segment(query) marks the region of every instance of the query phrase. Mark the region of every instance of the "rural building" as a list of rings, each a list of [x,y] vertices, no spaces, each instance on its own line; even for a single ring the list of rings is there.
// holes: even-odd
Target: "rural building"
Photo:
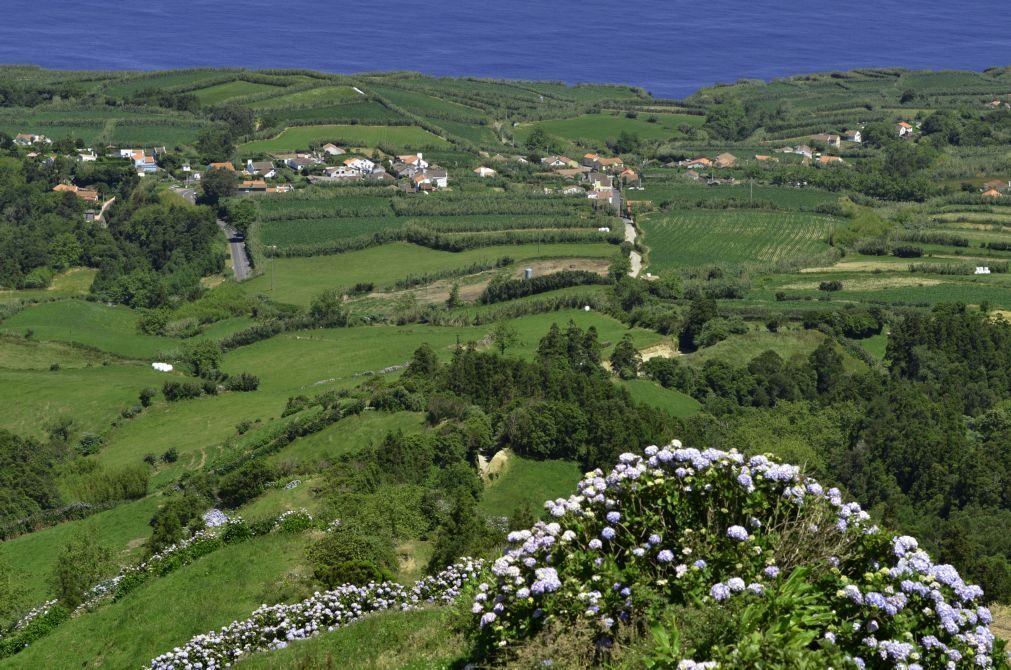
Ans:
[[[841,157],[830,155],[822,155],[818,158],[818,162],[823,165],[840,164],[845,163]]]
[[[705,169],[713,166],[713,161],[704,156],[700,156],[685,162],[684,162],[683,166],[691,170]]]
[[[913,132],[914,128],[912,125],[905,121],[901,121],[896,124],[896,129],[899,136],[902,137],[909,135]]]
[[[89,202],[98,202],[100,197],[97,191],[90,189],[84,189],[72,184],[59,184],[52,189],[55,192],[67,192],[72,193],[80,199]]]
[[[578,186],[572,185],[561,190],[562,195],[582,195],[585,193],[584,189]]]
[[[638,174],[634,170],[627,168],[620,173],[619,176],[620,181],[630,187],[637,187],[641,185],[641,181]]]
[[[588,181],[594,190],[598,191],[609,190],[613,187],[613,181],[611,176],[603,173],[590,173],[588,176]]]
[[[357,157],[359,158],[348,158],[343,161],[344,165],[351,169],[356,170],[361,175],[366,175],[372,172],[375,167],[375,163],[369,159]],[[419,159],[420,161],[420,154],[418,154]]]
[[[766,155],[755,155],[755,160],[760,163],[769,163],[778,162],[778,159],[772,156]]]
[[[401,155],[397,157],[397,162],[403,163],[410,166],[421,169],[429,168],[429,163],[423,159],[423,153],[417,153],[415,154]]]
[[[333,156],[337,156],[342,155],[346,153],[343,149],[331,143],[327,143],[321,147],[321,151],[326,154]]]
[[[269,179],[275,177],[277,173],[272,161],[253,161],[249,159],[246,164],[246,170],[250,175],[259,176],[264,179]]]
[[[339,165],[341,166],[330,167],[326,167],[323,172],[326,177],[335,179],[340,178],[357,178],[361,176],[360,171],[345,165]]]
[[[497,175],[497,173],[494,169],[483,166],[474,169],[473,172],[478,176],[483,178],[486,177],[493,177]]]
[[[736,165],[737,159],[733,154],[727,153],[722,153],[717,156],[713,164],[717,168],[721,168],[721,169],[734,167]]]
[[[554,170],[554,173],[566,179],[575,179],[587,174],[587,168],[577,167],[575,168],[570,168]]]
[[[233,163],[229,161],[225,162],[213,162],[208,165],[208,169],[216,169],[227,170],[232,172],[236,171]]]
[[[305,170],[310,168],[317,164],[317,161],[311,158],[306,157],[296,156],[297,157],[287,159],[285,162],[287,166],[293,170],[298,171]]]
[[[995,179],[986,182],[982,184],[982,191],[991,190],[995,190],[1002,191],[1011,188],[1011,182]]]
[[[550,167],[565,168],[576,168],[579,164],[575,161],[565,156],[559,155],[548,156],[541,159],[542,164]]]
[[[92,149],[88,149],[83,152],[79,152],[76,159],[79,162],[93,162],[97,160],[97,155]]]
[[[265,181],[261,180],[247,180],[241,182],[236,188],[237,192],[244,193],[265,193],[267,190],[267,185]]]
[[[862,134],[860,130],[846,130],[844,132],[845,140],[856,143],[862,143]]]
[[[841,143],[841,139],[839,135],[833,134],[821,133],[810,136],[812,140],[822,142],[831,147],[839,147]]]
[[[982,197],[991,198],[998,198],[1003,197],[1003,194],[999,191],[995,189],[990,189],[985,191],[981,195]]]
[[[16,145],[21,146],[30,146],[36,144],[50,144],[53,142],[50,139],[43,135],[38,135],[27,133],[18,133],[13,140]]]

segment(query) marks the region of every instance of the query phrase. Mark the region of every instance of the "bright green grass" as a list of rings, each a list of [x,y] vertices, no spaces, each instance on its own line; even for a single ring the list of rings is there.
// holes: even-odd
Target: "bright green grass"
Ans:
[[[257,233],[264,246],[276,245],[282,248],[296,245],[311,244],[371,235],[378,232],[403,226],[406,221],[402,218],[391,216],[387,217],[370,217],[286,220],[261,222],[257,227]]]
[[[583,330],[593,326],[597,330],[598,340],[602,345],[602,356],[606,360],[615,346],[626,333],[630,333],[635,346],[640,349],[660,343],[665,337],[653,331],[640,328],[631,328],[610,316],[594,311],[586,312],[582,310],[569,309],[520,317],[509,322],[516,331],[521,343],[513,349],[507,350],[507,355],[519,355],[532,358],[542,337],[546,335],[552,324],[556,324],[564,332],[570,320]]]
[[[388,87],[374,87],[375,91],[394,105],[403,108],[412,113],[424,116],[430,114],[434,114],[441,118],[432,120],[438,124],[442,121],[442,117],[449,116],[455,120],[476,123],[483,119],[487,119],[487,115],[480,110],[461,104],[447,100],[437,98],[420,92]]]
[[[808,356],[826,337],[822,332],[814,330],[781,330],[776,333],[756,330],[740,335],[735,335],[715,345],[681,356],[684,362],[693,365],[700,365],[709,360],[718,359],[736,366],[744,366],[760,354],[768,350],[774,351],[787,361],[796,356]],[[846,352],[841,350],[845,370],[852,372],[865,370],[866,366]]]
[[[394,282],[407,276],[469,266],[476,262],[493,262],[505,256],[513,258],[516,263],[538,258],[570,258],[583,257],[606,258],[614,256],[615,246],[604,243],[503,245],[473,249],[461,252],[439,251],[403,242],[397,242],[363,250],[336,255],[299,258],[268,258],[259,265],[264,273],[242,284],[250,294],[266,294],[276,301],[304,305],[308,305],[314,296],[330,288],[352,286],[359,282],[374,282],[379,289],[391,287]]]
[[[380,145],[396,147],[410,147],[447,146],[445,140],[423,129],[412,126],[319,125],[293,127],[282,131],[277,137],[242,144],[238,148],[240,155],[252,155],[264,152],[281,152],[305,149],[312,145],[330,142],[342,145],[373,147]]]
[[[393,122],[401,122],[405,117],[375,101],[359,102],[352,101],[342,104],[303,109],[287,110],[280,112],[286,120],[310,120],[322,123],[331,123],[356,121],[363,124],[372,125],[381,125]]]
[[[719,201],[734,200],[746,202],[753,196],[755,201],[770,201],[785,209],[812,208],[823,203],[836,201],[839,195],[811,188],[799,189],[788,187],[757,185],[752,188],[746,184],[729,185],[716,187],[686,183],[658,182],[647,181],[643,192],[630,192],[629,197],[633,200],[650,200],[656,203],[668,201],[685,201],[693,203],[697,201]]]
[[[525,458],[509,453],[504,471],[486,484],[479,506],[480,510],[486,514],[500,516],[511,516],[522,506],[527,505],[535,517],[540,516],[544,501],[571,494],[582,475],[580,468],[575,462],[553,460],[539,461]]]
[[[574,118],[543,121],[522,125],[512,130],[517,142],[524,143],[535,128],[542,128],[548,135],[567,141],[587,141],[601,147],[609,138],[616,138],[623,132],[635,133],[643,140],[665,140],[680,136],[679,126],[684,125],[695,127],[701,126],[704,121],[704,117],[692,115],[674,114],[651,114],[640,113],[636,119],[630,119],[623,115],[599,114],[582,115]],[[646,120],[651,116],[656,116],[657,123],[650,123]]]
[[[323,86],[269,98],[251,103],[249,106],[255,109],[267,110],[288,107],[323,105],[330,105],[355,99],[361,97],[348,86]]]
[[[98,271],[91,268],[71,268],[58,274],[54,277],[50,287],[46,289],[0,290],[0,303],[7,303],[22,300],[30,301],[82,296],[87,295]]]
[[[78,532],[82,530],[92,537],[99,538],[102,544],[111,550],[115,562],[124,565],[132,564],[138,560],[142,545],[152,531],[149,522],[161,501],[157,496],[150,496],[140,500],[124,504],[81,520],[67,522],[9,540],[0,543],[0,556],[13,571],[15,580],[27,589],[26,597],[33,604],[41,603],[50,597],[51,591],[48,580],[62,547]]]
[[[161,124],[155,123],[133,124],[115,123],[109,142],[120,145],[136,144],[143,145],[164,145],[170,147],[193,143],[201,130],[206,124],[198,123],[176,124]]]
[[[723,266],[748,263],[768,265],[780,262],[804,262],[829,252],[827,241],[834,222],[828,217],[798,213],[734,210],[691,210],[646,215],[637,222],[644,233],[643,242],[649,247],[648,266],[652,272],[713,263]]]
[[[152,476],[152,486],[160,486],[173,480],[184,472],[204,469],[219,456],[235,448],[225,444],[237,438],[236,426],[243,420],[254,421],[258,418],[265,422],[272,417],[278,417],[283,409],[287,395],[259,392],[249,393],[225,393],[220,395],[170,403],[161,401],[146,410],[139,416],[125,422],[108,434],[106,443],[96,457],[102,464],[112,469],[141,463],[147,453],[159,456],[174,447],[179,453],[178,461],[170,464],[160,464]],[[160,389],[161,382],[150,385]],[[133,397],[143,387],[138,386]]]
[[[129,96],[144,90],[150,89],[163,90],[191,86],[207,80],[219,79],[228,74],[224,71],[215,69],[214,70],[205,70],[161,73],[140,77],[125,79],[110,84],[105,91],[108,95],[117,97],[124,96]]]
[[[109,357],[99,352],[55,342],[40,342],[12,336],[0,336],[0,369],[17,370],[49,370],[54,363],[62,368],[78,368],[99,365]]]
[[[487,146],[492,145],[501,145],[499,137],[491,127],[483,125],[440,119],[436,119],[432,121],[447,132],[475,143],[475,144]]]
[[[122,306],[110,307],[102,304],[78,300],[44,303],[26,308],[0,324],[0,332],[20,336],[30,329],[34,331],[34,339],[80,343],[129,358],[150,359],[161,353],[178,349],[178,342],[167,338],[142,334],[136,331],[137,312]]]
[[[52,139],[79,139],[86,144],[92,144],[104,132],[104,121],[86,125],[61,125],[20,123],[0,122],[0,131],[12,137],[18,133],[27,132],[43,134]]]
[[[628,389],[632,397],[638,402],[664,410],[677,417],[688,417],[697,414],[701,409],[701,404],[689,395],[673,389],[667,389],[649,380],[638,379],[624,381],[623,385]]]
[[[333,632],[291,645],[283,650],[252,655],[236,666],[242,670],[273,670],[279,668],[298,668],[302,670],[389,670],[396,668],[407,670],[433,670],[456,667],[466,657],[467,645],[461,636],[452,634],[453,627],[447,616],[446,610],[434,608],[420,611],[383,613],[368,617]]]
[[[211,339],[218,340],[243,330],[257,323],[250,317],[242,316],[222,320],[209,325],[199,335],[191,339]]]
[[[66,368],[58,371],[0,370],[0,427],[21,434],[40,438],[45,435],[45,428],[57,418],[70,417],[74,419],[76,429],[81,431],[100,432],[106,430],[122,409],[136,405],[139,391],[148,386],[160,386],[166,377],[146,366],[116,364],[87,368]]]
[[[203,105],[215,105],[233,98],[283,90],[276,86],[240,80],[233,81],[191,91]]]
[[[96,666],[111,668],[136,668],[144,666],[155,656],[185,642],[193,636],[219,628],[236,619],[246,618],[262,603],[274,602],[279,593],[277,587],[289,573],[301,570],[305,541],[303,536],[271,535],[223,548],[163,577],[150,580],[121,600],[67,622],[19,654],[0,662],[3,668],[62,668]]]
[[[322,483],[320,478],[308,478],[284,477],[279,480],[282,485],[270,489],[247,504],[236,510],[232,516],[237,515],[248,521],[253,521],[277,517],[285,511],[293,510],[306,509],[315,517],[318,513],[321,505],[314,491],[315,487]],[[296,479],[302,482],[296,487],[290,490],[283,486]]]
[[[859,345],[867,351],[878,360],[883,360],[887,349],[888,337],[886,333],[882,333],[877,335],[857,341]]]
[[[299,471],[308,471],[324,461],[332,462],[338,457],[346,453],[352,453],[367,447],[380,444],[388,432],[402,431],[406,433],[416,433],[423,429],[423,417],[420,413],[404,412],[391,413],[381,412],[367,412],[362,414],[345,418],[320,432],[298,439],[279,452],[268,457],[267,461],[274,464],[291,464]]]

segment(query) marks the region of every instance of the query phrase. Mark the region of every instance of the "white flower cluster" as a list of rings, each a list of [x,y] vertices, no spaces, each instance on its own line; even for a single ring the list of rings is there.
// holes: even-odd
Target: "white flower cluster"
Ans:
[[[242,656],[259,651],[284,648],[292,641],[307,639],[325,631],[331,631],[355,621],[368,614],[390,610],[411,610],[425,603],[447,604],[454,601],[465,584],[475,579],[483,567],[482,560],[463,559],[439,574],[423,579],[410,588],[396,583],[370,584],[365,586],[343,585],[334,590],[315,594],[302,602],[286,605],[261,606],[246,620],[233,622],[218,631],[196,636],[184,645],[153,659],[150,665],[151,670],[171,670],[195,668],[209,669],[227,667]]]
[[[287,483],[284,487],[284,489],[289,490],[293,489],[302,484],[301,480],[296,479]]]
[[[27,613],[13,626],[12,631],[17,631],[23,629],[34,620],[39,617],[44,615],[49,612],[51,608],[57,604],[58,600],[54,599],[41,604],[34,608]]]

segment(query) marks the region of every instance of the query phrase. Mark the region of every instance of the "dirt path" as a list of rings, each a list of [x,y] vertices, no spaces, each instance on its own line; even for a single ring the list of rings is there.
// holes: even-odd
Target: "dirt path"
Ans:
[[[634,250],[630,252],[630,259],[631,269],[628,275],[634,278],[640,274],[642,265],[642,258],[640,253]],[[631,219],[625,219],[625,241],[632,243],[634,245],[637,237],[637,233],[634,224]]]

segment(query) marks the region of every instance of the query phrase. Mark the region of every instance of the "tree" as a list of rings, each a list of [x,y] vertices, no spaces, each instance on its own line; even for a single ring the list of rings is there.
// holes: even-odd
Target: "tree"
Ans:
[[[508,321],[503,321],[498,324],[493,332],[494,345],[503,356],[508,348],[515,346],[519,343],[518,333],[514,327]]]
[[[342,327],[347,325],[349,317],[349,311],[344,301],[342,291],[331,289],[323,292],[316,296],[310,304],[309,315],[317,326],[324,327]]]
[[[641,364],[641,357],[633,342],[630,334],[626,333],[621,340],[615,347],[610,359],[613,371],[623,379],[633,379],[637,377],[640,364]]]
[[[219,344],[212,340],[200,340],[193,342],[184,342],[181,357],[195,375],[201,377],[209,377],[214,375],[218,370],[222,356],[222,352]]]
[[[252,460],[237,470],[223,477],[219,486],[218,495],[225,506],[235,508],[258,496],[264,491],[266,484],[274,478],[275,473],[268,465],[258,460]]]
[[[681,351],[690,352],[696,350],[696,336],[701,332],[704,325],[718,315],[717,302],[712,298],[698,295],[692,302],[684,321],[679,339],[679,347]]]
[[[447,308],[452,309],[456,307],[460,304],[460,298],[459,283],[455,281],[452,286],[448,297],[445,304]]]
[[[98,535],[94,530],[80,529],[61,550],[51,575],[51,582],[54,593],[63,605],[72,610],[85,601],[91,588],[106,576],[111,566],[111,553],[108,548],[98,543],[96,539]]]
[[[234,152],[233,137],[230,130],[220,127],[208,127],[201,131],[197,138],[195,145],[204,162],[221,162],[229,160]]]
[[[21,614],[27,603],[27,591],[22,580],[18,579],[4,557],[0,555],[0,630],[4,630],[10,624]]]
[[[630,259],[628,255],[620,252],[613,256],[608,268],[608,275],[612,280],[617,281],[624,277],[628,276],[632,269]]]
[[[836,349],[832,340],[826,339],[810,354],[809,361],[816,375],[816,388],[818,393],[822,395],[830,393],[842,379],[843,373],[843,358]]]
[[[729,102],[715,105],[708,112],[704,125],[705,130],[716,137],[727,140],[737,140],[744,139],[749,133],[744,109],[738,102]]]
[[[208,169],[201,180],[202,202],[217,207],[223,199],[232,196],[238,183],[238,177],[235,172],[225,169]]]
[[[433,553],[426,568],[430,575],[438,572],[461,557],[475,553],[480,547],[483,533],[473,499],[459,492],[456,497],[451,515],[438,530],[434,542]]]
[[[537,127],[530,134],[524,144],[527,149],[532,152],[551,153],[556,150],[556,144],[549,135],[545,132],[543,128]]]

